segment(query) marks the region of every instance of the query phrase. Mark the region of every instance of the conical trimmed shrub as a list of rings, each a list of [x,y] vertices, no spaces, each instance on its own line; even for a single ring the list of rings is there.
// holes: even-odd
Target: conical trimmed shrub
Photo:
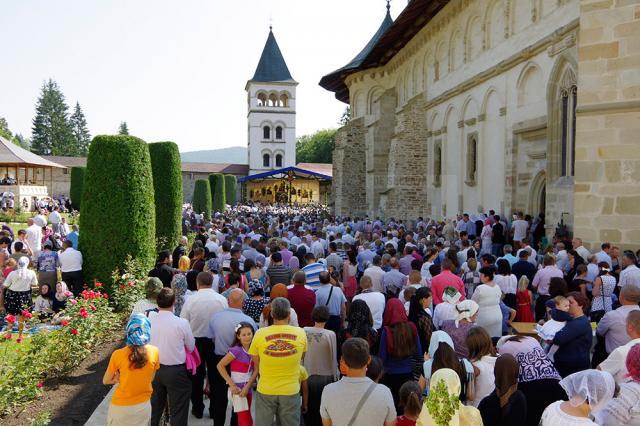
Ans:
[[[211,193],[209,181],[204,179],[198,179],[195,183],[192,205],[194,211],[199,214],[204,213],[207,218],[210,217],[212,208],[211,197]]]

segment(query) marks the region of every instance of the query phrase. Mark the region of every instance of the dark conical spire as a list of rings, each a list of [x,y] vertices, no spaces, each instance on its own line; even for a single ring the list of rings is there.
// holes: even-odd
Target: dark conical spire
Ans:
[[[272,82],[293,80],[286,63],[283,57],[270,25],[270,31],[259,62],[253,77],[251,81],[264,82]]]

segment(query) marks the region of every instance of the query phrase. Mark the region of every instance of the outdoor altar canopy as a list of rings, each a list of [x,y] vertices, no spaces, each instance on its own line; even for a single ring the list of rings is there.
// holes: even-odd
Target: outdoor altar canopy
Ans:
[[[240,178],[239,181],[242,185],[243,198],[248,201],[257,201],[262,203],[305,204],[313,203],[320,204],[328,204],[332,177],[324,174],[292,166],[252,175]]]
[[[0,204],[3,209],[10,209],[19,206],[26,210],[31,211],[36,209],[37,201],[49,197],[53,182],[53,168],[67,169],[65,167],[34,154],[16,145],[0,136]]]

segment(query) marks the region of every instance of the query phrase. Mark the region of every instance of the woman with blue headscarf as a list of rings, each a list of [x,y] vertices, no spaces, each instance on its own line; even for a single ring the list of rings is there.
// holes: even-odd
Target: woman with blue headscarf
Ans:
[[[127,325],[126,332],[126,347],[114,351],[103,379],[104,385],[118,384],[114,392],[108,412],[107,425],[111,426],[128,425],[134,426],[141,425],[149,425],[151,418],[151,407],[150,400],[152,392],[152,382],[156,371],[160,367],[158,347],[149,345],[151,325],[147,317],[142,314],[137,313],[132,315]]]

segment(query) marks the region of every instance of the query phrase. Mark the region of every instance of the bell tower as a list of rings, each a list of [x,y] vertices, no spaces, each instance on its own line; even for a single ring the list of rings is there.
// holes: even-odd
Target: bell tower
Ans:
[[[268,37],[254,75],[246,84],[248,112],[248,151],[249,175],[255,174],[290,166],[295,166],[296,162],[295,154],[296,134],[295,128],[296,120],[296,88],[298,84],[292,77],[270,26]]]

